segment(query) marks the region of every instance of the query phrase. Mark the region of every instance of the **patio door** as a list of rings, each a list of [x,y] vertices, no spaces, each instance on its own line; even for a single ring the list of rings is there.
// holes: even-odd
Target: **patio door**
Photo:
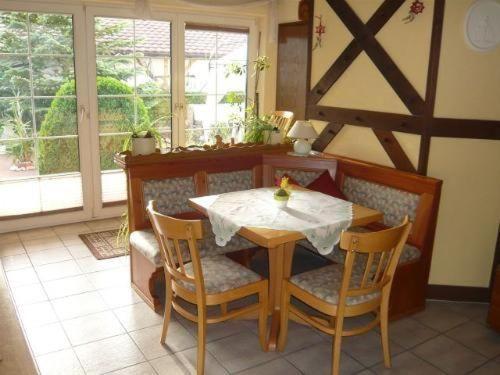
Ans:
[[[0,220],[4,220],[48,213],[75,211],[74,217],[85,218],[90,212],[89,207],[83,207],[90,192],[84,182],[85,176],[89,175],[88,162],[81,154],[80,150],[88,135],[84,129],[87,121],[85,117],[86,99],[85,73],[82,57],[77,51],[83,47],[84,39],[75,32],[83,29],[83,16],[80,8],[60,6],[56,12],[43,6],[28,9],[14,3],[12,9],[0,8]]]

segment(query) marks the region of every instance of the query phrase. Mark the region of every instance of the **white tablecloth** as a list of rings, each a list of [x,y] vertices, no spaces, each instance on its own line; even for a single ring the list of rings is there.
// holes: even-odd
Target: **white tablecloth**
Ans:
[[[332,252],[334,247],[339,241],[341,232],[351,226],[352,218],[352,203],[317,192],[296,190],[292,192],[288,205],[284,208],[278,208],[273,197],[276,188],[262,188],[228,193],[219,195],[207,209],[208,216],[218,245],[223,246],[232,238],[241,227],[256,227],[281,230],[297,231],[303,233],[310,242],[324,255]]]

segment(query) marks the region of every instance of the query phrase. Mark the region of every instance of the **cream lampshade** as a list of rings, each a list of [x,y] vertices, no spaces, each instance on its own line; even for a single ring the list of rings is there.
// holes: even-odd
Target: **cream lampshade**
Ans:
[[[317,133],[312,125],[309,121],[297,120],[294,124],[288,133],[288,137],[296,139],[294,146],[294,152],[300,155],[307,156],[311,150],[311,145],[309,140],[317,138]]]

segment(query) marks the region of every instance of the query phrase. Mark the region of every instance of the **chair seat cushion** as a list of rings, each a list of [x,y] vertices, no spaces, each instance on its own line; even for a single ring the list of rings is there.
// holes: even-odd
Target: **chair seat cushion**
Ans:
[[[320,268],[293,276],[290,280],[290,282],[318,298],[331,304],[338,304],[339,292],[342,281],[344,266],[339,264],[335,264]],[[374,299],[380,296],[378,292],[356,296],[349,296],[346,301],[347,305],[357,305]],[[359,287],[363,274],[353,267],[350,288],[354,288]]]
[[[215,241],[215,238],[208,218],[201,221],[203,225],[204,238],[198,242],[198,248],[200,252],[200,257],[210,256],[223,254],[258,246],[253,243],[238,235],[236,235],[223,247],[218,246]],[[162,267],[159,245],[152,229],[134,231],[130,235],[130,244],[139,251],[157,267]],[[184,260],[189,259],[189,253],[186,241],[180,241],[180,247]]]
[[[218,255],[200,259],[204,280],[205,290],[207,294],[217,294],[241,287],[261,280],[261,277],[256,273],[235,262],[223,255]],[[185,288],[191,291],[195,291],[195,284],[180,280],[178,282]],[[185,264],[185,271],[189,276],[193,276],[193,267],[192,263]]]

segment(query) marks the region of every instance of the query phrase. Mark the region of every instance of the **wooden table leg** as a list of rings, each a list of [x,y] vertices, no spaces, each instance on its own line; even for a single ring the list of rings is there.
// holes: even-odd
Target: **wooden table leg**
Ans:
[[[288,242],[277,247],[268,249],[269,255],[269,309],[272,318],[268,342],[268,350],[272,351],[276,351],[277,339],[279,334],[280,314],[281,297],[282,279],[290,277],[294,250],[295,248],[295,242]]]

